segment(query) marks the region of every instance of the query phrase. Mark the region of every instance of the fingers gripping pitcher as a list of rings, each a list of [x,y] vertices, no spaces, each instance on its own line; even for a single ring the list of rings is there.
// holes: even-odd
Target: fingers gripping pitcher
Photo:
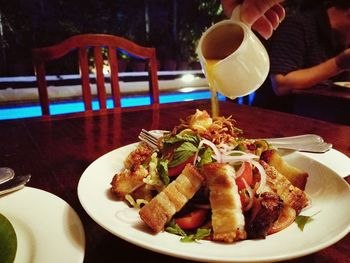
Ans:
[[[198,55],[213,94],[217,91],[226,96],[232,99],[249,94],[259,88],[265,80],[269,71],[269,60],[267,52],[264,46],[254,34],[249,26],[240,21],[240,6],[233,11],[231,18],[220,22],[210,27],[201,37],[197,50]],[[212,115],[218,114],[218,110],[212,109]]]

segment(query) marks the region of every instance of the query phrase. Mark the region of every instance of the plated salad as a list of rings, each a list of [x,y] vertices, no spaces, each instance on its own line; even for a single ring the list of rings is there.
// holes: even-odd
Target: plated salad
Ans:
[[[231,117],[221,117],[211,118],[206,111],[197,110],[193,115],[189,116],[170,132],[159,138],[159,148],[155,149],[142,142],[128,155],[124,163],[124,169],[115,175],[111,183],[111,191],[118,199],[126,202],[132,207],[139,209],[140,218],[155,233],[165,231],[182,236],[182,241],[192,241],[202,239],[231,243],[240,240],[262,238],[282,230],[295,221],[296,217],[310,202],[304,191],[309,174],[287,163],[266,141],[244,138],[241,131]]]

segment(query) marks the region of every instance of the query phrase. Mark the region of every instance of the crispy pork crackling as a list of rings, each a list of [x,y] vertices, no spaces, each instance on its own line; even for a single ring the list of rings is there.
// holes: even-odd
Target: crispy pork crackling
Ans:
[[[161,192],[155,197],[147,204],[140,209],[139,213],[142,220],[156,233],[157,233],[163,230],[166,223],[170,221],[174,214],[180,210],[194,195],[200,188],[202,184],[203,180],[202,176],[193,165],[187,164],[185,168],[179,176],[172,182]]]
[[[245,221],[243,213],[239,194],[238,193],[238,189],[234,179],[235,172],[233,167],[227,164],[215,163],[211,163],[203,166],[202,172],[204,175],[210,191],[209,198],[212,211],[213,240],[226,242],[227,243],[231,243],[237,240],[244,239],[246,238],[246,233],[244,229]]]

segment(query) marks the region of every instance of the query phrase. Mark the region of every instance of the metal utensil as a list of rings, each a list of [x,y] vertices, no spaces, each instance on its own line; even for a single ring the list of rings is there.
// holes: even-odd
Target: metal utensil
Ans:
[[[0,195],[9,193],[20,189],[24,187],[26,183],[30,180],[31,176],[32,175],[24,175],[22,176],[16,176],[9,180],[1,184],[0,185]]]
[[[288,149],[292,150],[308,152],[317,153],[323,153],[327,151],[332,148],[332,144],[324,142],[323,138],[318,135],[312,134],[306,134],[302,135],[292,136],[287,137],[273,138],[264,138],[260,140],[265,140],[271,145],[276,148],[281,149]],[[138,137],[141,141],[146,142],[150,146],[155,149],[159,149],[159,144],[158,139],[169,131],[159,130],[154,130],[148,131],[143,128]]]
[[[140,140],[146,143],[152,148],[156,150],[160,147],[159,146],[158,139],[163,135],[159,135],[160,133],[156,133],[153,131],[148,131],[144,129],[142,129],[138,137]],[[158,134],[158,136],[156,135]]]
[[[324,142],[323,138],[318,135],[312,134],[303,134],[305,135],[292,136],[288,137],[272,138],[264,138],[269,144],[277,148],[282,149],[290,149],[300,151],[310,152],[317,153],[322,153],[326,152],[330,149],[332,148],[332,144]]]
[[[5,182],[13,178],[15,174],[14,170],[10,168],[6,167],[0,167],[0,184]]]
[[[319,143],[303,144],[276,144],[276,145],[272,143],[271,145],[279,149],[287,149],[299,151],[317,153],[324,153],[331,149],[332,148],[332,144],[323,142]]]
[[[312,134],[302,134],[304,135],[291,136],[287,137],[271,138],[266,138],[262,139],[265,140],[271,144],[276,144],[274,145],[281,144],[305,144],[320,143],[324,142],[323,138],[318,135]]]

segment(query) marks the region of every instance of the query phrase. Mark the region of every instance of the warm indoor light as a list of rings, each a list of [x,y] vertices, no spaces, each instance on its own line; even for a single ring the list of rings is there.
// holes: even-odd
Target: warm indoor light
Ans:
[[[181,79],[183,81],[188,83],[193,81],[195,78],[196,77],[192,74],[186,74],[182,76]]]

